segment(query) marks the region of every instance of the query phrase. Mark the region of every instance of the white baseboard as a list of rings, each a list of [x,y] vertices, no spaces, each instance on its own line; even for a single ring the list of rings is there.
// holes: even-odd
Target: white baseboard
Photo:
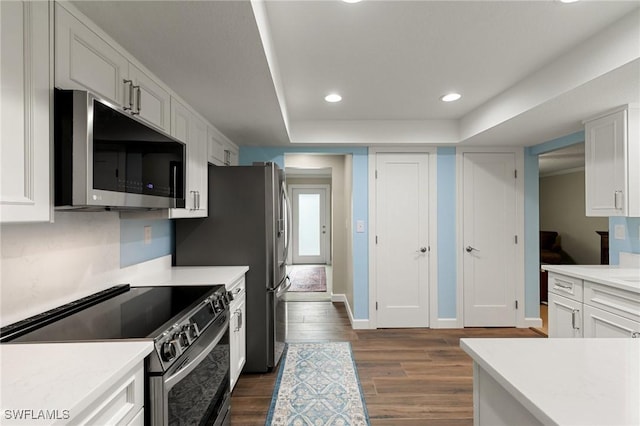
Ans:
[[[353,330],[362,329],[370,329],[369,319],[354,319],[352,311],[350,306],[348,300],[344,294],[332,294],[331,301],[335,303],[343,303],[346,307],[351,325]]]
[[[439,318],[434,322],[430,323],[430,328],[435,329],[449,329],[460,328],[458,324],[458,322],[457,318]]]
[[[542,327],[542,319],[540,318],[525,318],[524,322],[524,326],[522,328],[538,327]]]

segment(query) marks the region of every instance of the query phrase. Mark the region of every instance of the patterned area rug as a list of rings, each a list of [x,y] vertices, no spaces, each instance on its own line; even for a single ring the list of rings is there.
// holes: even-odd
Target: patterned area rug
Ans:
[[[369,425],[369,420],[351,350],[351,345],[347,342],[335,343],[288,343],[282,360],[267,419],[266,425],[277,426],[320,426],[339,425],[343,426]]]
[[[289,290],[291,292],[326,292],[327,290],[325,266],[316,266],[298,265],[289,268],[288,274],[291,280],[292,284]]]

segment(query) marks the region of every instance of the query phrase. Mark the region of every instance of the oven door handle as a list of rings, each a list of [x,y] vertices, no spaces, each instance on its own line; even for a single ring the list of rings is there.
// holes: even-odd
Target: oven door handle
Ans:
[[[203,350],[192,360],[184,364],[181,368],[168,378],[164,380],[165,388],[165,392],[167,392],[194,370],[200,363],[220,341],[228,330],[228,320],[226,324],[209,345]]]

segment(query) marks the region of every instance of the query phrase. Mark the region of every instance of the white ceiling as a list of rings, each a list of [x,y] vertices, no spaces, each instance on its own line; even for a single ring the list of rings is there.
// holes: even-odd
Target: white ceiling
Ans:
[[[395,1],[367,0],[353,5],[337,1],[127,1],[72,2],[83,12],[238,145],[266,145],[346,143],[353,144],[422,143],[436,144],[533,145],[580,130],[584,118],[620,104],[640,101],[640,1],[583,1],[567,5],[554,1]],[[451,90],[459,91],[464,97],[456,103],[442,103],[438,97]],[[344,101],[328,105],[322,98],[331,91],[341,92]]]

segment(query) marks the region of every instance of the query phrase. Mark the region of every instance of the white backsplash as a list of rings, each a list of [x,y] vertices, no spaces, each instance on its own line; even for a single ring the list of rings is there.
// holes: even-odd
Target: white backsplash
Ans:
[[[627,268],[640,269],[640,254],[623,252],[619,252],[619,266],[622,268]]]
[[[118,212],[56,212],[54,224],[18,224],[4,225],[0,228],[1,252],[0,274],[1,278],[0,296],[0,325],[4,326],[116,284],[120,274],[120,225]]]

